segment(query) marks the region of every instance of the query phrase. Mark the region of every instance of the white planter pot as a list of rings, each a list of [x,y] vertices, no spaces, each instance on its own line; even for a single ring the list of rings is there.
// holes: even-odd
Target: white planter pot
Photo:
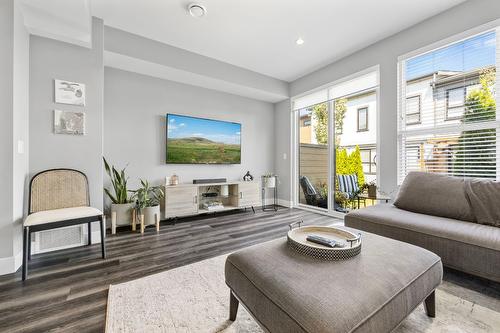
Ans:
[[[268,188],[275,188],[276,186],[276,177],[265,177],[264,180],[264,186]]]
[[[147,207],[142,210],[142,214],[144,215],[144,224],[147,225],[155,225],[156,223],[156,216],[157,214],[159,219],[160,217],[160,207],[159,205],[151,207]]]
[[[118,226],[131,225],[132,221],[132,215],[135,204],[133,203],[128,203],[126,204],[111,204],[111,214],[116,213],[116,225]]]

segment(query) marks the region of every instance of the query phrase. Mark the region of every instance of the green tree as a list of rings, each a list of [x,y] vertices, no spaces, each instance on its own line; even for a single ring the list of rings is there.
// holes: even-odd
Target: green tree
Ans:
[[[312,109],[313,117],[316,121],[311,123],[314,124],[314,128],[316,140],[318,144],[328,144],[328,120],[327,103],[316,104]]]
[[[327,103],[322,103],[316,105],[312,107],[312,114],[315,119],[314,128],[316,140],[318,144],[327,144],[328,140],[328,112]],[[337,140],[336,144],[340,144],[339,135],[342,134],[345,115],[347,111],[347,98],[343,98],[335,101],[334,105],[335,115],[334,124],[335,122],[335,132]]]
[[[454,153],[453,174],[456,176],[460,176],[464,177],[471,174],[478,177],[492,178],[496,177],[496,129],[482,129],[480,130],[463,131],[458,140],[458,142],[453,148]],[[481,73],[479,79],[480,87],[471,91],[466,98],[464,115],[461,122],[465,124],[469,123],[494,120],[496,116],[496,107],[494,86],[496,74],[495,69],[487,69]]]
[[[355,174],[357,175],[359,187],[361,188],[365,183],[363,168],[361,157],[360,149],[359,146],[356,146],[355,150],[350,154],[349,158],[349,162],[351,169],[351,174]]]

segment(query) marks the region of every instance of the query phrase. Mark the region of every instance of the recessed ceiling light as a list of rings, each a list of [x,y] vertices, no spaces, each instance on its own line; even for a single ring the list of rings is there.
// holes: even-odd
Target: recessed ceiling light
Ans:
[[[304,44],[304,40],[302,38],[298,38],[296,41],[296,44],[299,45],[303,45]]]
[[[194,3],[190,4],[189,3],[188,10],[190,14],[190,15],[196,18],[200,18],[206,15],[206,9],[203,5]]]

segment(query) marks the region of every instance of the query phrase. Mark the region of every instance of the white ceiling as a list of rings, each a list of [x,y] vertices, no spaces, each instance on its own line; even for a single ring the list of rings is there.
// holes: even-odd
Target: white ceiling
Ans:
[[[207,15],[200,19],[191,17],[186,10],[190,0],[91,0],[91,15],[103,18],[106,25],[117,28],[241,67],[282,80],[291,81],[342,57],[354,52],[460,3],[464,0],[297,0],[192,0],[207,7]],[[306,41],[302,46],[295,45],[295,41],[299,36]]]

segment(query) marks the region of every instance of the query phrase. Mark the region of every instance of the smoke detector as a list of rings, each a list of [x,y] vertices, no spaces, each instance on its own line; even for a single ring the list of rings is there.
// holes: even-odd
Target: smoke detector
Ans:
[[[192,3],[188,5],[188,10],[191,16],[195,17],[196,18],[200,18],[206,15],[206,9],[203,5],[194,3]]]

